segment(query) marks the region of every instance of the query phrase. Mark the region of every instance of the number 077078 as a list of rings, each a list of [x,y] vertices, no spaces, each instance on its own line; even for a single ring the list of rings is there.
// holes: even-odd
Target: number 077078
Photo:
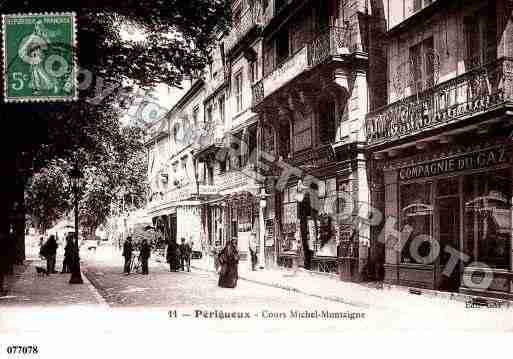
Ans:
[[[39,349],[37,345],[11,345],[6,348],[7,354],[12,355],[20,354],[22,355],[37,354],[39,353]]]

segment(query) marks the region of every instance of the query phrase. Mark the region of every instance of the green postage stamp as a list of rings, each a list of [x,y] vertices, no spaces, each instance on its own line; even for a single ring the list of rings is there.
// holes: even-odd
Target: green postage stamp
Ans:
[[[28,102],[71,101],[78,99],[77,84],[76,38],[76,30],[75,13],[45,13],[43,14],[16,14],[2,15],[3,24],[4,98],[5,102]]]

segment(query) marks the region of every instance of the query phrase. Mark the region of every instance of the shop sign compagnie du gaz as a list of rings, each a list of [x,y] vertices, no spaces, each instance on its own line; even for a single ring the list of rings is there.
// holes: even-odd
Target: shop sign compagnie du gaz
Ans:
[[[456,156],[433,160],[401,168],[399,171],[399,178],[402,180],[408,180],[417,178],[434,176],[446,174],[454,172],[487,168],[509,163],[511,158],[511,150],[509,146],[501,146],[493,148],[462,154]]]

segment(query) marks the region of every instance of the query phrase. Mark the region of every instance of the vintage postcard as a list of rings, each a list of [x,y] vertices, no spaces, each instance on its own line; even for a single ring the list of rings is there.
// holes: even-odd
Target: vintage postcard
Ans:
[[[279,356],[416,356],[451,355],[488,357],[513,334],[513,8],[512,0],[443,1],[439,0],[207,0],[131,2],[87,1],[56,7],[28,1],[16,6],[0,1],[3,16],[4,98],[1,116],[14,126],[8,143],[1,143],[0,208],[0,358],[35,358],[111,356]],[[472,344],[456,344],[453,334],[475,335]],[[498,340],[499,344],[481,345],[484,336]]]

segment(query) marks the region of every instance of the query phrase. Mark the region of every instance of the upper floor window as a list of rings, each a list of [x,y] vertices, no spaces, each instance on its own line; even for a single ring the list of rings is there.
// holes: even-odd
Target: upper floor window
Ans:
[[[251,82],[254,83],[257,81],[258,81],[258,62],[259,61],[255,60],[250,63],[250,74]]]
[[[197,105],[193,110],[193,120],[194,128],[197,128],[198,124],[199,108]]]
[[[278,12],[287,4],[287,0],[275,0],[275,11]]]
[[[208,180],[207,184],[209,185],[213,185],[214,183],[214,170],[212,166],[206,166],[207,172],[207,176],[208,176],[207,180]]]
[[[235,76],[235,82],[234,86],[235,90],[236,108],[236,112],[241,112],[243,108],[242,95],[242,90],[243,82],[242,71],[239,71]]]
[[[279,64],[285,60],[289,57],[289,51],[290,47],[289,40],[289,34],[288,29],[282,29],[278,34],[276,37],[276,56],[277,64]]]
[[[425,7],[426,7],[432,3],[432,0],[413,0],[413,9],[412,7],[413,12],[419,11],[420,10]]]
[[[497,27],[497,20],[495,7],[495,3],[490,3],[487,7],[464,17],[464,33],[466,46],[465,61],[466,69],[468,70],[488,62],[495,60],[497,56],[497,41],[496,37]]]
[[[225,115],[226,117],[225,108],[225,99],[224,95],[222,95],[218,98],[218,102],[219,116],[221,124],[224,124],[225,122]]]
[[[256,125],[255,125],[248,128],[248,132],[246,137],[247,145],[247,153],[245,154],[246,160],[251,160],[256,166],[256,162],[254,162],[256,159],[256,154],[254,154],[257,148],[257,129]]]
[[[319,103],[319,129],[320,143],[329,143],[335,141],[336,127],[336,102],[332,99],[327,99]]]
[[[314,25],[317,27],[318,31],[324,31],[329,25],[329,15],[330,17],[329,1],[319,1],[318,6],[316,9],[316,16],[317,18]]]
[[[187,174],[187,164],[188,158],[189,157],[185,156],[181,158],[181,163],[182,171],[186,176]]]
[[[233,14],[233,27],[236,28],[240,26],[242,15],[242,8],[240,5],[238,8],[234,9]]]
[[[207,107],[206,116],[206,122],[209,124],[211,124],[213,120],[212,107],[213,106],[209,106]]]
[[[409,51],[410,75],[411,73],[413,82],[411,85],[412,92],[419,92],[434,85],[434,52],[433,37],[430,37],[411,47]]]
[[[179,124],[175,124],[173,127],[173,139],[175,143],[177,143],[179,138],[179,132],[180,128]]]
[[[231,146],[232,150],[230,154],[230,168],[235,170],[240,168],[244,165],[243,160],[243,155],[244,145],[242,144],[243,138],[243,133],[244,132],[240,131],[236,133],[231,137]]]

